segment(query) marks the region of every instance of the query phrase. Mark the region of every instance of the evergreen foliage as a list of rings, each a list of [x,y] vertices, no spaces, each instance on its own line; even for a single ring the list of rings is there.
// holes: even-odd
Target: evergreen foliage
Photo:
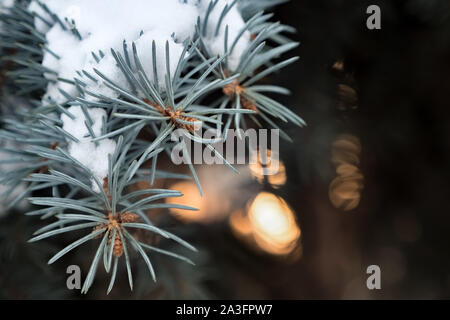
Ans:
[[[123,42],[123,51],[111,50],[111,54],[128,85],[124,87],[97,69],[92,72],[81,69],[73,79],[60,78],[57,72],[42,66],[44,52],[59,56],[48,48],[45,34],[35,28],[35,18],[49,25],[58,24],[66,31],[81,39],[81,35],[73,24],[52,13],[46,5],[38,0],[34,0],[52,19],[28,11],[29,1],[17,1],[0,12],[0,83],[2,112],[0,136],[1,140],[1,152],[8,156],[1,159],[1,164],[14,164],[14,169],[1,172],[0,184],[7,186],[7,191],[2,195],[11,209],[26,199],[33,205],[25,214],[36,216],[48,224],[33,233],[29,243],[66,234],[76,234],[82,230],[83,236],[68,244],[50,258],[50,265],[89,241],[97,243],[93,258],[82,288],[84,294],[90,289],[101,264],[110,275],[108,293],[112,290],[117,276],[119,263],[125,263],[130,288],[134,289],[131,255],[141,256],[152,278],[156,280],[157,273],[147,253],[154,252],[171,257],[183,263],[193,264],[192,260],[183,255],[141,241],[133,235],[136,230],[148,232],[169,240],[189,251],[197,251],[191,244],[152,222],[147,214],[148,210],[172,207],[196,211],[192,207],[161,203],[166,197],[183,197],[179,191],[152,188],[156,179],[190,179],[191,177],[158,170],[158,159],[163,152],[171,152],[174,145],[169,136],[176,129],[185,129],[185,136],[194,141],[202,143],[219,157],[223,156],[213,148],[213,144],[226,136],[229,128],[247,128],[247,117],[260,127],[280,128],[279,122],[289,122],[302,127],[305,122],[285,106],[273,99],[270,94],[290,94],[287,89],[274,85],[261,84],[261,80],[296,61],[298,57],[283,59],[279,58],[299,44],[287,38],[294,30],[288,26],[271,22],[273,15],[261,11],[285,1],[237,0],[225,5],[216,28],[208,28],[207,19],[219,0],[211,1],[206,16],[198,18],[196,38],[184,40],[184,50],[173,72],[169,43],[165,47],[166,65],[165,88],[161,90],[156,67],[151,76],[144,70],[136,44]],[[98,146],[107,139],[115,143],[115,151],[107,156],[107,174],[102,180],[85,164],[69,152],[70,144],[79,143],[86,139]],[[239,7],[245,20],[245,26],[237,38],[228,40],[228,25],[225,32],[224,55],[218,56],[211,53],[204,41],[206,36],[217,35],[223,19],[234,5]],[[87,134],[80,139],[64,129],[63,115],[74,120],[73,107],[82,108]],[[50,81],[59,81],[76,86],[76,96],[60,89],[65,99],[63,103],[42,99]],[[240,38],[246,30],[252,34],[252,40],[240,57],[237,69],[230,69],[228,60]],[[206,129],[215,128],[221,135],[213,139],[204,139],[194,132],[200,127]],[[96,129],[91,112],[94,108],[106,111],[100,132]],[[116,94],[111,96],[96,92],[92,86],[100,83]],[[191,174],[201,194],[201,184],[193,166],[188,164]],[[98,64],[106,57],[105,53],[100,50],[92,53]],[[149,183],[150,188],[138,190],[130,188],[141,182]],[[156,59],[156,43],[152,42],[153,59]],[[13,192],[21,186],[26,186],[19,194]],[[291,140],[283,131],[281,137]],[[142,132],[153,139],[143,138]],[[237,171],[224,159],[231,170]],[[143,166],[151,162],[150,169]]]

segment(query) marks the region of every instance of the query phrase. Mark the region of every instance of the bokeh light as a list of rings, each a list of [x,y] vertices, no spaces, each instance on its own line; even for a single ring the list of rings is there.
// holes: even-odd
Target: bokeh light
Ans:
[[[267,159],[262,160],[260,155],[260,151],[254,153],[250,162],[249,167],[252,174],[255,179],[260,183],[262,183],[266,180],[272,187],[276,189],[282,186],[286,183],[286,169],[283,161],[273,155],[272,151],[268,149],[266,153]],[[277,172],[269,172],[274,168],[278,168]]]
[[[166,203],[171,204],[179,204],[194,207],[198,209],[198,211],[192,211],[175,208],[171,208],[170,211],[176,218],[184,222],[210,223],[216,221],[221,220],[228,215],[230,204],[229,198],[225,196],[221,197],[219,193],[213,188],[205,188],[203,191],[205,195],[201,196],[195,183],[191,181],[183,181],[173,184],[169,189],[177,190],[183,193],[183,197],[173,198],[166,198]]]
[[[332,148],[332,161],[336,166],[336,171],[337,177],[329,184],[329,198],[334,207],[347,211],[357,208],[360,202],[361,194],[363,187],[364,176],[363,175],[358,167],[360,160],[361,145],[359,139],[351,135],[345,134],[339,136],[334,142]]]
[[[271,193],[261,192],[254,200],[250,202],[246,213],[242,210],[238,210],[233,213],[230,218],[230,223],[232,230],[237,237],[244,240],[253,247],[270,254],[280,256],[288,255],[294,252],[300,245],[299,241],[301,233],[300,228],[296,222],[294,212],[282,198]]]

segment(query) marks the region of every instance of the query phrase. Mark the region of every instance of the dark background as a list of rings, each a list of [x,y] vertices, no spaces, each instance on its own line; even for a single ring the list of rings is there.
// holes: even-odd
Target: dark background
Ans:
[[[302,257],[293,263],[253,252],[232,236],[226,223],[190,226],[194,234],[193,241],[203,247],[206,257],[197,256],[198,267],[180,270],[183,291],[175,286],[173,298],[201,298],[344,299],[364,298],[385,299],[450,298],[450,290],[449,148],[450,40],[450,2],[445,0],[366,1],[334,0],[293,0],[274,9],[276,19],[297,28],[298,33],[292,38],[302,43],[293,54],[301,56],[299,61],[272,79],[292,90],[292,96],[279,98],[304,118],[309,125],[304,129],[285,128],[294,139],[294,144],[282,144],[282,158],[286,166],[288,178],[286,185],[277,191],[295,210],[302,232]],[[65,265],[48,267],[44,265],[49,256],[40,244],[26,247],[38,256],[34,258],[22,251],[18,254],[2,253],[2,295],[9,298],[48,297],[79,298],[78,294],[56,289],[65,288]],[[332,143],[341,133],[358,137],[361,144],[360,169],[365,179],[359,207],[347,212],[332,205],[329,198],[329,184],[337,176],[331,158]],[[159,289],[151,293],[145,288],[132,295],[126,287],[125,271],[118,273],[120,290],[114,290],[110,298],[143,298],[166,297]],[[12,215],[6,219],[0,236],[8,240],[10,233],[27,238],[31,231],[23,228],[23,217]],[[366,287],[366,267],[373,264],[379,265],[382,273],[382,290],[369,291]],[[382,14],[382,30],[366,29],[366,9],[369,4],[379,4]],[[344,82],[356,91],[357,101],[353,107],[339,108],[342,101],[338,88]],[[89,298],[104,298],[106,280],[97,279]],[[161,279],[162,286],[180,276],[168,266],[168,280]],[[343,61],[344,69],[338,72],[333,67],[336,61]],[[12,245],[22,249],[23,241]]]
[[[434,0],[384,1],[302,1],[296,0],[277,8],[276,13],[281,21],[295,26],[299,31],[298,36],[302,44],[297,50],[302,60],[284,74],[283,83],[294,92],[292,103],[297,102],[299,113],[308,121],[308,127],[295,133],[298,138],[295,145],[297,160],[289,160],[288,175],[291,185],[286,186],[286,191],[295,207],[302,225],[304,254],[301,261],[282,277],[283,286],[274,285],[274,296],[286,298],[449,298],[450,282],[448,245],[450,241],[449,224],[449,150],[450,127],[448,123],[449,110],[450,38],[450,2]],[[330,160],[330,147],[336,135],[347,133],[359,137],[362,146],[361,169],[364,176],[364,186],[359,207],[352,211],[344,212],[334,209],[328,200],[328,185],[334,174]],[[345,81],[345,76],[336,76],[328,69],[337,60],[343,60],[346,72],[353,78],[352,85],[357,91],[358,101],[356,109],[341,111],[336,107],[339,101],[337,85]],[[370,293],[365,286],[365,270],[369,264],[378,264],[382,271],[382,290]],[[366,28],[366,9],[369,4],[379,4],[382,14],[382,29],[371,31]],[[415,237],[408,237],[408,229],[415,229]]]

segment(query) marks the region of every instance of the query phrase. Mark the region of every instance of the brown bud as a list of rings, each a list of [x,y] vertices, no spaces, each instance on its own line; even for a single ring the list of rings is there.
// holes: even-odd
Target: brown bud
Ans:
[[[241,97],[241,104],[244,109],[251,110],[255,112],[256,114],[258,111],[257,106],[251,101],[244,97]]]
[[[235,95],[236,94],[240,94],[245,90],[238,84],[240,83],[236,80],[231,83],[224,86],[222,90],[225,95],[230,96],[230,97]]]
[[[103,224],[99,224],[101,225],[97,225],[93,230],[92,233],[94,233],[100,230],[101,229],[105,228],[107,227]],[[102,237],[102,233],[100,233],[100,234],[94,237],[94,239],[98,239]]]
[[[121,219],[122,223],[128,223],[137,221],[140,218],[139,215],[129,212],[125,212],[127,213],[121,214]]]
[[[119,233],[116,233],[116,237],[115,238],[113,252],[114,256],[118,258],[122,256],[123,252],[123,244],[120,236]]]

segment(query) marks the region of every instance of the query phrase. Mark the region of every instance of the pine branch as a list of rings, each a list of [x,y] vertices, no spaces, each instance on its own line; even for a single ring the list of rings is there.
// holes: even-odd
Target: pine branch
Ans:
[[[149,233],[166,239],[190,251],[197,250],[188,242],[160,227],[150,217],[148,211],[174,208],[195,211],[191,206],[162,203],[166,198],[183,196],[179,191],[152,188],[156,179],[191,179],[187,176],[158,170],[162,152],[170,154],[175,146],[170,135],[182,128],[184,137],[202,144],[233,170],[237,172],[212,145],[225,139],[230,128],[245,128],[247,116],[261,127],[260,119],[271,127],[279,128],[276,121],[289,122],[299,126],[305,125],[304,121],[289,109],[265,94],[290,94],[285,88],[259,83],[263,79],[296,61],[298,57],[279,61],[283,55],[299,45],[285,36],[296,31],[279,23],[270,22],[273,14],[264,14],[262,10],[286,1],[245,0],[225,2],[217,0],[198,3],[206,9],[198,18],[192,39],[177,39],[183,49],[180,55],[174,55],[168,40],[161,49],[154,40],[151,44],[151,67],[141,59],[143,53],[134,41],[130,45],[124,40],[121,48],[99,48],[89,53],[95,67],[76,71],[72,78],[62,77],[59,71],[45,66],[45,57],[62,61],[64,53],[54,49],[36,24],[42,24],[47,28],[57,28],[81,46],[86,35],[77,21],[56,15],[42,0],[20,1],[0,13],[0,54],[0,90],[13,97],[23,96],[25,103],[13,107],[8,102],[9,115],[2,118],[0,131],[1,149],[8,157],[0,163],[15,163],[17,168],[8,172],[0,172],[0,183],[8,186],[7,197],[20,185],[25,183],[25,191],[10,201],[10,208],[25,198],[36,207],[26,213],[31,216],[38,216],[49,224],[35,232],[29,242],[34,242],[65,234],[84,232],[82,237],[64,247],[49,260],[49,265],[84,244],[95,242],[97,246],[81,293],[87,293],[94,281],[100,263],[111,276],[107,293],[114,287],[119,263],[125,262],[130,288],[133,289],[132,254],[140,255],[154,281],[159,271],[147,252],[156,252],[193,265],[192,260],[178,253],[160,248],[139,238],[139,232]],[[231,15],[242,14],[245,20],[240,30],[233,29],[229,22]],[[196,133],[200,130],[214,129],[218,133],[216,138],[206,139]],[[191,162],[187,161],[190,172],[201,194],[201,183]],[[150,188],[133,190],[133,186],[142,182],[150,183]],[[49,88],[57,89],[59,97],[49,95]],[[153,137],[150,141],[139,136],[144,132]],[[47,191],[46,196],[36,195],[36,191]],[[190,157],[188,150],[183,150],[183,157]],[[113,70],[103,70],[109,62]],[[35,12],[31,12],[30,3],[34,5]],[[283,131],[282,138],[290,139]],[[210,103],[211,97],[219,97]]]

